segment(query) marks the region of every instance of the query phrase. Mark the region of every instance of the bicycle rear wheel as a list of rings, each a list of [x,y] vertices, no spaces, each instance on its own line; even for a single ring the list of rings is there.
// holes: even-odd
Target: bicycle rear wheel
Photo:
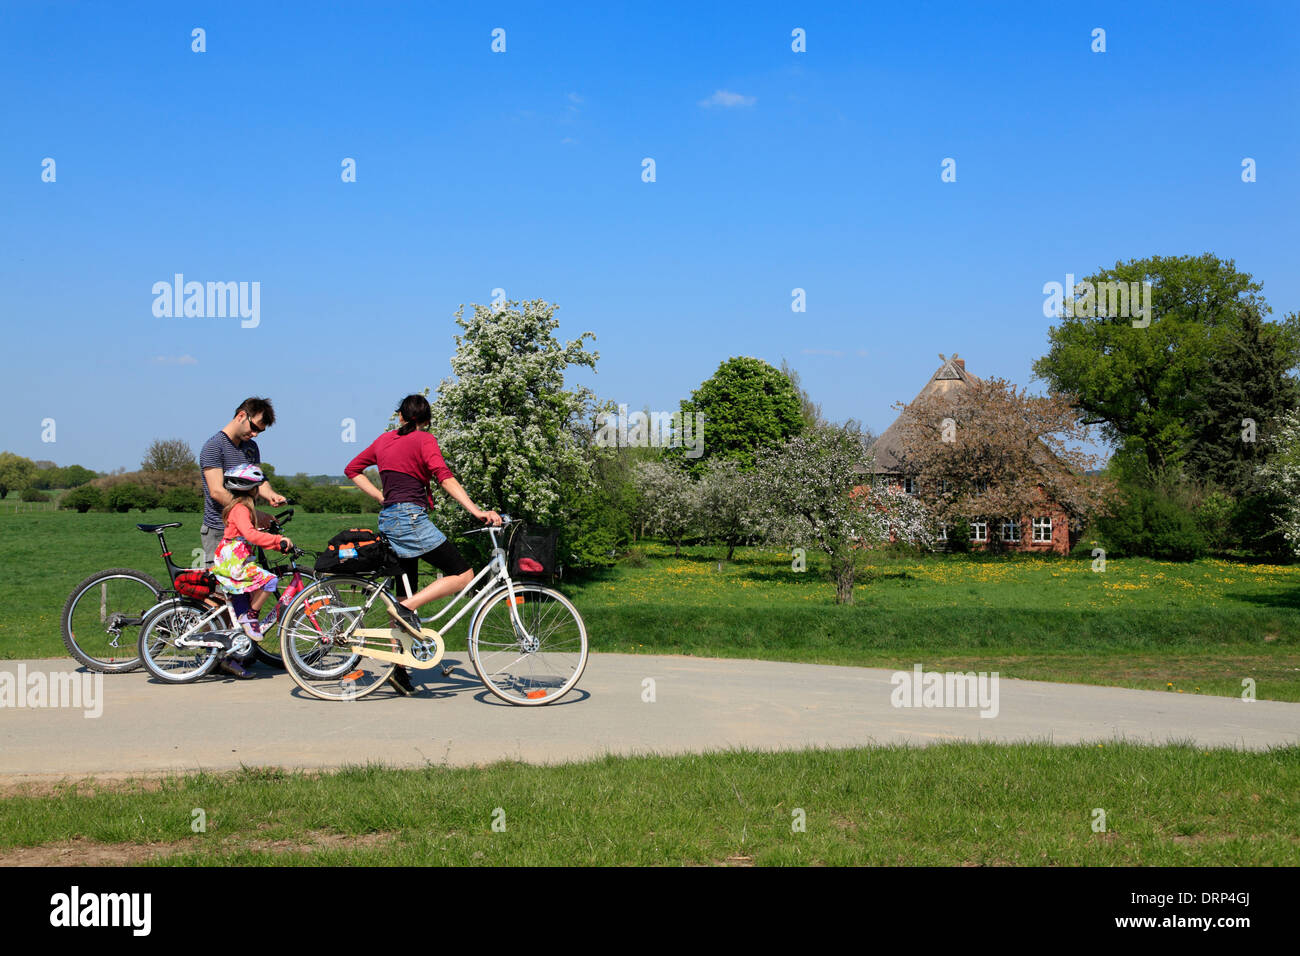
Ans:
[[[508,591],[504,588],[488,598],[475,620],[469,639],[470,656],[481,680],[496,697],[521,706],[536,706],[553,703],[575,686],[584,670],[587,659],[587,635],[580,615],[567,598],[555,590],[536,584],[514,585],[515,605],[523,630],[518,628],[510,611]]]
[[[281,624],[281,654],[286,670],[298,686],[311,695],[325,700],[355,700],[377,691],[390,677],[397,665],[358,653],[352,634],[359,628],[392,628],[382,594],[367,609],[366,604],[379,586],[364,579],[348,576],[327,576],[309,585],[293,600]],[[384,643],[371,640],[373,646]]]
[[[177,646],[177,641],[192,631],[213,609],[198,601],[178,598],[159,605],[148,614],[142,626],[138,644],[140,658],[151,675],[163,682],[176,684],[194,681],[210,672],[217,663],[219,651],[215,648],[194,648]],[[200,633],[216,629],[221,619],[217,618],[204,624]]]
[[[277,669],[284,669],[285,665],[281,651],[281,627],[288,616],[288,608],[284,613],[264,626],[264,641],[254,643],[255,658]],[[305,590],[318,581],[314,575],[299,569]],[[287,586],[287,580],[282,578],[282,586]],[[274,570],[283,574],[283,568]]]
[[[70,654],[91,670],[107,673],[122,673],[139,667],[138,637],[145,613],[159,601],[163,587],[148,574],[130,569],[116,568],[98,572],[80,582],[69,595],[61,614],[61,630],[63,641]]]

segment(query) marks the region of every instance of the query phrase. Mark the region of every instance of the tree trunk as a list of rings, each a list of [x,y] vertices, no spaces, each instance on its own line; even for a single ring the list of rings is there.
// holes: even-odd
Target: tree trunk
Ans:
[[[853,587],[855,572],[855,556],[850,552],[846,554],[841,552],[832,555],[832,570],[836,585],[836,603],[843,605],[853,605]]]

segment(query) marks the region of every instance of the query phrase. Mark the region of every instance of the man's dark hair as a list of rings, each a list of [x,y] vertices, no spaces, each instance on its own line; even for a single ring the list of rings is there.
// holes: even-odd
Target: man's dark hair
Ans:
[[[275,416],[271,401],[267,398],[250,397],[244,400],[236,409],[234,415],[237,416],[239,412],[243,411],[249,419],[260,413],[264,427],[269,427],[274,424]]]
[[[407,423],[398,428],[398,435],[407,435],[419,426],[431,424],[431,407],[426,398],[420,394],[413,394],[405,397],[396,411]]]

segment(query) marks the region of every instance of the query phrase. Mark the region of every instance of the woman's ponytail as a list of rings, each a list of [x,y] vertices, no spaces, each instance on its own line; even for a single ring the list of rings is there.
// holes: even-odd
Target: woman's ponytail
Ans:
[[[418,394],[413,394],[405,397],[400,404],[397,412],[405,422],[397,430],[398,435],[407,435],[419,427],[426,426],[431,423],[431,407],[425,396]]]

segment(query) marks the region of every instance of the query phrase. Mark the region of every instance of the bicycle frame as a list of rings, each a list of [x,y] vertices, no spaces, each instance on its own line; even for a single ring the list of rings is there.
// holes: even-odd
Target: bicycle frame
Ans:
[[[371,610],[381,594],[388,594],[389,600],[394,600],[397,591],[396,583],[400,578],[409,597],[411,583],[402,575],[388,575],[370,582],[370,592],[364,603],[350,610],[356,619],[343,637],[359,636],[363,644],[352,646],[352,650],[363,655],[421,668],[434,667],[443,655],[441,632],[454,626],[468,612],[479,609],[504,588],[507,592],[509,612],[516,632],[527,640],[533,640],[519,615],[513,580],[509,574],[505,551],[496,541],[497,527],[481,529],[493,535],[493,547],[490,561],[436,615],[419,618],[422,624],[438,621],[465,599],[466,604],[428,638],[437,645],[437,654],[422,660],[413,656],[408,647],[413,638],[399,629],[358,628],[357,624]],[[399,650],[368,645],[369,640],[393,641],[396,633]],[[466,597],[486,578],[486,582],[471,597]],[[380,581],[394,584],[391,589]]]
[[[439,629],[439,633],[454,626],[467,613],[483,604],[486,599],[496,593],[502,583],[507,588],[510,599],[511,616],[517,627],[522,628],[522,622],[518,615],[514,601],[513,579],[509,575],[504,550],[496,546],[489,561],[459,592],[454,595],[446,606],[436,614],[420,618],[421,623],[434,623],[444,616],[473,590],[480,580],[491,573],[491,580],[469,599],[468,603]],[[362,606],[366,612],[372,608],[374,602],[386,588],[378,586]],[[404,575],[400,576],[404,583],[408,596],[412,593]],[[388,579],[395,583],[400,577],[393,575]],[[394,586],[393,595],[398,592]]]

